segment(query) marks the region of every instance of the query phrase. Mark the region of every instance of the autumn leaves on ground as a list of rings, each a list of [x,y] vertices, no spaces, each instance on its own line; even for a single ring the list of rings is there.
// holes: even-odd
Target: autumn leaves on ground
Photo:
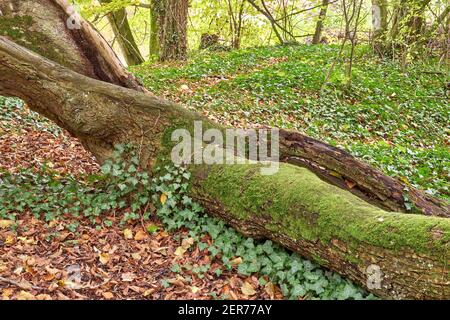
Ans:
[[[15,224],[10,220],[0,220],[0,293],[2,299],[208,299],[229,297],[235,299],[282,299],[280,291],[270,281],[261,286],[259,278],[239,275],[235,272],[225,272],[219,276],[215,272],[220,265],[218,261],[212,261],[207,250],[200,250],[183,230],[168,234],[157,220],[141,221],[118,226],[123,214],[117,212],[107,217],[107,221],[113,221],[112,226],[104,226],[99,218],[97,227],[84,217],[77,219],[70,215],[47,223],[28,214],[21,215]],[[18,172],[25,167],[38,171],[44,165],[61,174],[79,175],[96,173],[100,168],[76,140],[41,118],[33,119],[37,116],[12,102],[8,102],[18,115],[14,120],[7,118],[7,113],[3,108],[0,126],[0,171]],[[178,271],[180,264],[193,270]],[[207,243],[211,241],[206,235],[201,241]],[[233,263],[237,266],[241,259],[237,258]]]

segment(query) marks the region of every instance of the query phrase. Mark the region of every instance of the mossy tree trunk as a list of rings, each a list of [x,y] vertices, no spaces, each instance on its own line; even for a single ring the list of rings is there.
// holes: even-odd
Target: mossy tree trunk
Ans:
[[[112,12],[107,13],[107,17],[115,36],[115,38],[119,45],[126,62],[129,66],[142,64],[144,60],[141,54],[138,46],[136,42],[129,24],[126,8],[122,8]],[[100,0],[100,3],[107,4],[111,2],[111,0]]]
[[[258,164],[234,165],[199,165],[190,167],[194,177],[191,188],[191,195],[204,206],[210,214],[220,217],[243,233],[258,238],[269,238],[367,287],[370,279],[368,266],[377,265],[382,273],[380,288],[368,287],[371,291],[383,297],[398,298],[450,298],[449,260],[450,224],[447,205],[416,190],[410,190],[415,196],[410,199],[422,214],[404,214],[404,204],[402,199],[403,185],[355,159],[345,152],[294,132],[281,131],[280,139],[282,160],[293,164],[281,163],[279,172],[272,176],[261,176]],[[34,110],[49,118],[75,136],[102,162],[110,156],[115,144],[129,142],[141,146],[141,165],[150,170],[169,157],[173,144],[170,139],[171,133],[177,128],[185,128],[193,132],[193,120],[203,120],[204,127],[223,128],[177,105],[137,91],[118,86],[76,69],[48,60],[1,36],[0,41],[0,94],[20,97]],[[52,46],[51,38],[39,45],[42,55],[46,55],[45,45]],[[345,190],[345,180],[354,181],[355,187]]]
[[[151,0],[149,14],[150,12],[150,33],[149,52],[151,56],[155,56],[159,58],[160,53],[159,36],[158,14],[157,5],[158,5],[157,0]]]

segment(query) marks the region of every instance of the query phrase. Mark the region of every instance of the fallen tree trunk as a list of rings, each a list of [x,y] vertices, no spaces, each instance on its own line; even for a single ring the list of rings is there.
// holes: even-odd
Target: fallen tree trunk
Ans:
[[[362,200],[349,192],[322,180],[308,169],[282,163],[277,174],[270,176],[260,175],[260,164],[230,165],[192,165],[193,178],[191,195],[206,208],[207,212],[223,219],[243,233],[253,237],[271,239],[296,252],[355,281],[381,297],[391,298],[450,299],[450,284],[448,263],[450,259],[450,220],[442,217],[399,213],[383,210]],[[197,114],[172,103],[138,92],[84,76],[46,59],[0,36],[0,94],[19,97],[27,102],[32,109],[49,118],[78,138],[101,162],[110,156],[115,143],[134,143],[141,148],[140,158],[142,165],[150,170],[159,164],[170,160],[170,152],[173,146],[170,137],[174,130],[184,128],[193,132],[193,120],[202,120],[205,126],[216,128],[220,127]],[[372,265],[377,265],[382,273],[380,287],[367,285]],[[297,155],[300,149],[292,146],[283,152]],[[288,141],[299,141],[282,135],[285,148]],[[338,155],[338,149],[329,149]]]

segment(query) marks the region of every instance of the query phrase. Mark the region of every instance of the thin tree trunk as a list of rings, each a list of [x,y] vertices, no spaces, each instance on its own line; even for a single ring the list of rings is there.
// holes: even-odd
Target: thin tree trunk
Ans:
[[[315,31],[312,42],[314,44],[318,44],[320,43],[323,27],[327,12],[328,6],[331,1],[332,0],[323,0],[316,25]]]
[[[144,60],[137,45],[128,21],[127,13],[125,8],[121,8],[113,12],[108,13],[107,16],[109,22],[111,26],[126,62],[129,66],[141,64],[145,61]],[[101,4],[107,4],[111,2],[111,0],[99,0]]]
[[[385,52],[386,47],[386,37],[388,29],[388,7],[387,0],[372,0],[372,16],[373,38],[373,46],[376,52],[381,55]]]

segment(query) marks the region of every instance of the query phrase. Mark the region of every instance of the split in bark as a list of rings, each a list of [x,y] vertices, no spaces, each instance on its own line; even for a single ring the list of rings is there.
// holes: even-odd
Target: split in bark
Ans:
[[[148,92],[134,76],[124,69],[114,52],[108,44],[90,24],[78,15],[74,15],[73,9],[67,0],[1,0],[0,5],[0,35],[4,35],[29,49],[42,55],[86,76],[143,92]],[[71,29],[68,28],[69,16],[76,20],[76,27]]]

